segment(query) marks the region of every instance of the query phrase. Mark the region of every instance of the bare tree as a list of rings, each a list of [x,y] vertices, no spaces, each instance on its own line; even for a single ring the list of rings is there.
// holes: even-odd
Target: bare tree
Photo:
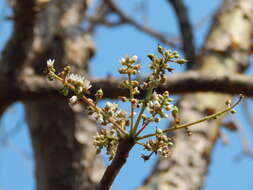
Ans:
[[[191,22],[187,13],[187,8],[182,0],[171,0],[165,1],[172,5],[177,16],[181,33],[180,40],[165,35],[136,21],[131,17],[112,0],[101,0],[93,15],[88,15],[87,11],[91,2],[87,0],[8,0],[13,10],[13,33],[5,47],[0,62],[0,114],[4,113],[7,107],[17,101],[21,101],[25,104],[26,117],[32,141],[36,165],[37,190],[61,189],[76,190],[95,189],[103,174],[104,168],[101,158],[97,157],[92,144],[92,137],[96,131],[96,125],[86,117],[82,107],[70,107],[57,91],[56,86],[48,83],[43,72],[46,60],[51,57],[58,61],[57,70],[69,64],[77,71],[92,79],[89,75],[89,60],[96,52],[91,38],[94,31],[100,25],[111,27],[127,24],[152,37],[162,43],[177,48],[181,48],[190,62],[186,67],[192,70],[168,79],[166,84],[158,88],[159,91],[169,90],[173,94],[179,93],[183,94],[179,102],[181,122],[190,122],[204,116],[207,110],[215,112],[223,108],[225,100],[235,94],[243,93],[252,97],[253,78],[243,74],[249,63],[249,58],[252,52],[253,16],[253,0],[225,0],[213,19],[209,34],[200,53],[196,53]],[[209,166],[213,147],[219,135],[219,127],[222,122],[222,118],[199,125],[192,130],[193,134],[189,138],[184,130],[174,134],[175,145],[173,154],[170,159],[159,159],[153,171],[140,189],[201,189],[206,174]],[[93,80],[94,89],[104,88],[106,98],[116,98],[120,95],[126,95],[126,91],[118,88],[120,79],[111,78],[109,79]],[[107,19],[107,15],[116,15],[119,19],[113,22]],[[87,27],[83,29],[80,24],[84,21],[88,22]]]

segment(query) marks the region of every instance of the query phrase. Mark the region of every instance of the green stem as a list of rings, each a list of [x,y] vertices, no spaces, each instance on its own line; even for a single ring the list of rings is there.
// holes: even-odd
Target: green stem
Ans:
[[[189,123],[181,125],[166,129],[167,130],[163,130],[163,133],[165,133],[173,131],[180,129],[186,128],[200,123],[217,117],[229,111],[230,111],[236,106],[240,103],[243,97],[243,96],[240,95],[240,97],[235,104],[230,107],[229,107],[224,110],[211,115],[205,117],[199,120]],[[151,134],[149,134],[144,136],[138,137],[137,140],[139,140],[154,136],[157,134],[155,133]]]
[[[146,122],[142,127],[136,134],[136,137],[144,130],[151,121],[151,120],[147,121]]]
[[[130,84],[130,88],[129,91],[130,89],[130,94],[131,108],[131,114],[130,129],[130,134],[134,133],[133,132],[133,128],[134,116],[134,106],[132,102],[133,96],[133,88],[131,82],[131,74],[128,74],[128,80]]]
[[[139,123],[140,123],[142,114],[143,114],[146,107],[146,105],[151,95],[153,88],[152,89],[148,89],[150,90],[148,91],[145,99],[143,103],[142,102],[142,107],[137,119],[133,129],[133,134],[135,134],[137,130]]]

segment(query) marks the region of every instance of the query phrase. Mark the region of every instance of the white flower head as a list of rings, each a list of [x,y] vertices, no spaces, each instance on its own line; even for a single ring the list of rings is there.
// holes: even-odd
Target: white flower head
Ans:
[[[96,121],[101,124],[105,121],[104,120],[102,114],[99,113],[99,114],[96,112],[94,112],[91,116],[90,114],[90,118]]]
[[[83,88],[82,91],[87,92],[91,87],[90,81],[89,81],[84,77],[80,75],[71,73],[68,78],[69,80],[73,82],[78,84],[79,85]]]
[[[156,91],[154,91],[152,95],[152,100],[158,100],[158,95]]]
[[[74,104],[75,104],[78,100],[77,96],[72,96],[69,100],[69,104],[73,105]]]
[[[107,102],[105,106],[107,108],[111,111],[115,111],[114,112],[118,109],[118,104],[117,104],[113,102],[114,103],[108,102]]]
[[[120,64],[124,65],[125,62],[126,64],[126,59],[125,58],[121,58],[120,60]]]
[[[138,57],[139,56],[135,55],[133,57],[132,55],[132,59],[135,63],[137,61]]]
[[[86,79],[84,79],[83,83],[83,87],[85,91],[88,91],[92,86],[90,83],[90,81]]]
[[[160,101],[154,100],[153,103],[154,108],[160,108],[161,106],[159,102]]]
[[[76,74],[71,73],[69,76],[69,80],[80,83],[84,83],[83,82],[85,79],[83,76]]]
[[[48,59],[47,62],[47,67],[54,67],[54,64],[55,60],[53,59]]]

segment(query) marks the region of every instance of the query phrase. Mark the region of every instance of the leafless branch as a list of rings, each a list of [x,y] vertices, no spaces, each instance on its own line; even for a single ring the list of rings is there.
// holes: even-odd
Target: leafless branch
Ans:
[[[133,147],[135,143],[134,139],[132,138],[123,138],[125,139],[121,139],[121,140],[119,143],[116,154],[112,162],[107,168],[99,184],[98,189],[99,190],[109,190],[115,178],[123,166],[126,162],[130,151]]]
[[[238,131],[239,138],[242,145],[243,150],[243,154],[252,158],[253,158],[253,151],[251,147],[248,139],[240,122],[239,123],[239,119],[235,116],[233,116],[232,119],[235,124],[236,124]]]
[[[118,7],[112,0],[102,0],[106,3],[111,7],[112,11],[118,15],[121,19],[123,23],[125,23],[129,24],[133,26],[137,29],[159,40],[160,42],[175,48],[178,48],[176,43],[174,39],[172,38],[168,38],[167,36],[160,33],[146,26],[140,24],[133,19],[131,17],[127,16],[127,14],[123,12],[123,10]]]
[[[8,42],[2,54],[2,58],[0,61],[1,64],[0,73],[1,88],[2,88],[7,90],[10,83],[15,84],[17,77],[16,72],[19,72],[23,65],[28,53],[31,42],[32,44],[33,35],[34,31],[33,30],[34,22],[36,13],[34,8],[35,4],[35,0],[26,0],[22,1],[16,1],[13,5],[13,18],[14,22],[13,29],[13,33],[11,38]],[[0,101],[0,115],[11,103],[7,101],[5,102]],[[6,93],[12,93],[10,91]]]
[[[89,25],[86,30],[87,30],[88,33],[93,33],[96,28],[97,25],[100,24],[110,26],[112,26],[111,22],[110,22],[106,20],[106,16],[110,13],[111,13],[111,11],[109,7],[105,2],[101,1],[101,2],[96,8],[95,12],[90,16],[88,16],[87,14],[86,19],[89,23]]]
[[[185,53],[186,58],[189,60],[187,67],[188,69],[192,67],[196,60],[195,49],[194,41],[194,37],[191,23],[188,15],[188,11],[185,5],[184,4],[183,0],[167,0],[172,6],[177,16],[181,33],[181,35],[183,46],[183,50]]]
[[[159,92],[167,90],[172,94],[179,94],[193,92],[215,92],[231,94],[239,94],[241,93],[249,97],[253,97],[253,77],[240,74],[233,74],[232,76],[226,75],[217,75],[201,73],[194,71],[191,71],[178,74],[173,74],[167,77],[167,81],[164,85],[159,87],[157,90]],[[5,89],[0,89],[1,92],[0,101],[8,101],[12,102],[20,100],[25,100],[30,99],[50,97],[59,98],[59,93],[57,90],[59,86],[47,82],[46,77],[42,76],[26,76],[22,78],[22,85],[15,87],[11,86],[13,94],[6,94],[11,90]],[[116,78],[98,79],[94,79],[90,78],[93,85],[92,92],[91,94],[100,88],[104,90],[104,98],[109,98],[114,99],[119,97],[117,96],[128,96],[128,91],[119,87],[124,78]],[[140,96],[143,96],[145,93],[141,92]]]
[[[250,103],[248,99],[245,99],[242,104],[242,109],[243,107],[245,117],[251,129],[253,129],[253,120],[252,116],[253,116],[251,113],[250,109],[249,105],[250,107]]]

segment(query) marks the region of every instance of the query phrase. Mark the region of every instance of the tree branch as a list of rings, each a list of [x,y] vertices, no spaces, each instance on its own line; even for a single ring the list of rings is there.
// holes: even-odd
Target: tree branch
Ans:
[[[244,64],[244,70],[249,63],[250,51],[250,43],[252,36],[252,25],[253,13],[251,8],[253,5],[253,0],[232,0],[230,1],[225,1],[221,9],[216,15],[207,39],[199,61],[201,64],[198,70],[204,74],[217,75],[224,74],[231,78],[238,75],[236,73],[244,71],[240,66]],[[204,181],[210,162],[212,151],[219,134],[219,128],[223,118],[222,117],[199,125],[192,128],[192,134],[189,138],[184,131],[179,131],[173,135],[174,144],[173,153],[170,159],[159,159],[151,175],[146,180],[143,186],[138,189],[143,190],[159,189],[182,190],[186,190],[191,189],[198,190],[202,188]],[[180,111],[179,116],[181,122],[186,123],[196,120],[204,116],[207,109],[216,111],[225,107],[224,103],[230,96],[225,94],[209,93],[201,93],[194,94],[185,94],[180,100],[178,106]]]
[[[160,92],[167,90],[172,94],[180,94],[194,92],[216,92],[230,94],[232,95],[237,94],[243,94],[249,97],[253,97],[253,77],[241,74],[237,74],[229,75],[219,74],[215,75],[211,74],[200,73],[196,71],[191,71],[178,74],[174,74],[168,77],[165,84],[156,89],[159,93]],[[60,86],[54,83],[49,83],[45,76],[29,76],[29,75],[21,78],[20,85],[15,88],[12,88],[12,94],[8,94],[9,90],[0,88],[0,102],[4,102],[7,101],[12,103],[16,101],[28,100],[37,99],[35,98],[42,99],[50,97],[53,98],[59,98],[59,94],[58,90]],[[104,98],[108,98],[115,99],[119,96],[128,96],[128,90],[119,87],[124,78],[110,78],[108,79],[90,79],[92,84],[91,94],[101,88],[104,92]],[[144,97],[144,92],[141,92],[140,96]]]
[[[122,139],[121,139],[118,146],[116,154],[112,162],[107,168],[98,186],[98,190],[109,190],[115,178],[123,166],[126,162],[130,151],[133,147],[135,143],[134,139],[130,137]]]
[[[111,7],[112,11],[116,13],[121,19],[123,23],[127,23],[133,26],[137,29],[157,39],[161,42],[172,47],[177,48],[177,44],[176,44],[175,40],[168,38],[167,36],[160,33],[146,26],[140,24],[134,20],[130,17],[125,14],[127,13],[125,13],[111,0],[102,0],[106,3]]]
[[[33,0],[15,0],[14,15],[14,32],[4,51],[3,58],[0,69],[0,104],[9,104],[23,97],[22,92],[26,91],[27,87],[31,90],[28,94],[32,99],[23,99],[26,115],[26,120],[28,124],[34,152],[34,158],[36,165],[36,190],[60,189],[65,190],[76,189],[74,190],[94,189],[101,176],[103,166],[101,158],[96,156],[92,143],[92,137],[96,131],[96,124],[88,119],[85,115],[84,108],[73,108],[69,106],[67,102],[58,95],[56,96],[56,89],[49,93],[50,98],[44,98],[39,93],[44,91],[37,92],[34,88],[33,81],[28,79],[28,84],[22,80],[23,75],[37,76],[44,85],[46,85],[43,73],[45,62],[48,58],[55,58],[60,64],[56,65],[60,67],[67,63],[72,65],[74,69],[78,69],[83,71],[88,68],[87,63],[92,53],[92,43],[88,34],[84,34],[80,27],[87,6],[88,0],[72,0],[50,1],[42,7],[37,7],[36,17],[32,14],[35,9],[32,5]],[[42,87],[47,91],[49,89]]]
[[[0,69],[0,88],[4,90],[7,94],[12,94],[12,91],[9,85],[16,86],[17,74],[23,66],[26,59],[33,39],[34,33],[33,29],[35,20],[36,13],[34,8],[35,6],[35,0],[24,0],[20,1],[16,0],[18,1],[13,2],[13,19],[14,23],[13,28],[13,32],[11,37],[2,53],[2,58],[0,61],[1,66]],[[0,101],[0,116],[6,108],[12,103],[8,101],[4,102]]]
[[[182,40],[183,46],[183,50],[187,59],[188,59],[187,67],[188,69],[192,67],[196,61],[195,48],[194,41],[194,37],[191,23],[189,19],[188,12],[188,11],[185,5],[184,4],[183,0],[167,0],[172,6],[177,16],[181,33]]]

